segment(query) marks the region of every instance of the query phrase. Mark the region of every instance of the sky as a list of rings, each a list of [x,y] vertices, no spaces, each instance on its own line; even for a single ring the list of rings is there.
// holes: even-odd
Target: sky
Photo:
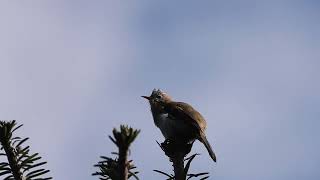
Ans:
[[[207,137],[217,155],[217,163],[213,163],[202,144],[196,141],[192,152],[202,154],[193,161],[191,172],[210,172],[210,179],[225,180],[286,180],[299,179],[318,180],[320,176],[320,130],[320,70],[320,3],[316,1],[165,1],[83,1],[35,0],[31,1],[0,1],[0,120],[14,120],[23,125],[17,135],[30,138],[29,143],[33,152],[38,152],[48,163],[45,167],[51,170],[50,175],[59,180],[93,180],[98,178],[90,175],[97,170],[92,166],[98,162],[100,155],[110,156],[117,149],[108,138],[113,128],[125,123],[142,131],[132,146],[130,157],[138,168],[140,179],[161,179],[165,178],[151,170],[156,169],[171,172],[172,167],[156,142],[164,140],[159,130],[154,126],[149,104],[139,96],[150,94],[153,88],[159,88],[171,95],[174,100],[188,102],[207,119]]]

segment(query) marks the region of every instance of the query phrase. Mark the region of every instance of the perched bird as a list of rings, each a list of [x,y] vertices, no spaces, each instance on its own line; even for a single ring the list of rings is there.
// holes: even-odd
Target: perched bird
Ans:
[[[206,126],[206,122],[202,115],[197,111],[190,105],[186,103],[182,102],[177,102],[173,101],[169,95],[159,90],[154,89],[151,96],[141,96],[148,100],[150,104],[153,117],[155,125],[160,129],[162,133],[166,140],[170,140],[177,141],[183,143],[193,143],[196,139],[203,143],[207,150],[211,158],[216,162],[216,157],[206,137],[205,132]]]

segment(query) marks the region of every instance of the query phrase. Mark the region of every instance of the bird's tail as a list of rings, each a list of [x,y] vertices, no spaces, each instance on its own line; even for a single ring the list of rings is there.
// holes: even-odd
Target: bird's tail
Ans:
[[[201,140],[200,140],[205,146],[210,156],[215,163],[216,161],[216,156],[211,147],[211,146],[206,137],[202,132],[201,134]]]

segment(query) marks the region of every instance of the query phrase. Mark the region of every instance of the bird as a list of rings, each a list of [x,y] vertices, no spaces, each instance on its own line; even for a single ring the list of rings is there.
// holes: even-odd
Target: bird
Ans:
[[[149,101],[154,122],[154,123],[160,130],[162,134],[166,140],[171,140],[180,142],[185,143],[193,143],[196,139],[203,143],[213,161],[216,162],[216,156],[209,142],[206,137],[205,132],[207,124],[203,116],[196,110],[190,105],[184,102],[179,102],[173,101],[171,97],[166,93],[158,89],[157,91],[155,88],[150,96],[141,96]]]

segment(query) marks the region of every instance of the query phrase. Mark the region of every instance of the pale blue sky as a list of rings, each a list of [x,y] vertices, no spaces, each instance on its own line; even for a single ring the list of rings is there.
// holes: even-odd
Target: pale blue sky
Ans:
[[[131,157],[141,172],[140,179],[164,179],[151,170],[158,169],[170,172],[171,168],[166,157],[155,142],[163,140],[160,131],[154,126],[148,104],[139,96],[150,94],[153,88],[160,88],[168,92],[176,100],[188,102],[201,112],[207,120],[208,126],[207,135],[217,154],[218,163],[214,164],[210,159],[204,147],[199,143],[195,144],[193,151],[203,154],[195,160],[192,168],[193,172],[210,171],[211,179],[224,180],[284,180],[301,179],[316,180],[320,178],[320,143],[318,139],[320,135],[320,70],[320,5],[318,1],[139,1],[51,1],[35,0],[19,2],[5,1],[0,2],[0,80],[1,84],[0,97],[0,119],[17,120],[25,125],[20,131],[20,135],[30,137],[30,144],[33,151],[39,152],[48,163],[47,168],[51,170],[51,175],[58,180],[79,180],[98,179],[90,174],[96,170],[92,167],[99,159],[99,155],[109,155],[116,148],[107,138],[113,128],[125,123],[142,130],[141,134],[133,145]]]

